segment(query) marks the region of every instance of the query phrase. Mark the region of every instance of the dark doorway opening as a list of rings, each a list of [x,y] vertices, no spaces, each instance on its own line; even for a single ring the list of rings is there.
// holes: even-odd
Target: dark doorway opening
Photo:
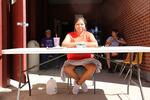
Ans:
[[[62,42],[67,33],[74,30],[74,19],[75,15],[81,14],[82,15],[85,17],[88,23],[87,24],[87,28],[88,30],[95,29],[95,26],[97,26],[99,30],[100,31],[98,35],[99,35],[100,41],[103,41],[100,39],[103,39],[102,28],[102,8],[103,0],[90,0],[77,2],[74,0],[65,0],[62,2],[61,2],[58,0],[40,0],[36,1],[32,0],[27,0],[27,18],[30,24],[30,28],[28,30],[28,41],[32,39],[36,39],[39,43],[42,36],[43,38],[43,34],[46,29],[51,29],[52,31],[52,36],[55,36],[55,34],[59,34],[57,35],[61,37],[61,42]],[[100,46],[102,44],[101,42]]]

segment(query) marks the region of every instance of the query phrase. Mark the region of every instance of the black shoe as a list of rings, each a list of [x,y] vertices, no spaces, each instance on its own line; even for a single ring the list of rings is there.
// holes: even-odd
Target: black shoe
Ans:
[[[116,71],[117,73],[120,72],[120,68],[117,68]]]
[[[108,70],[109,73],[114,73],[115,72],[114,69],[110,68]]]

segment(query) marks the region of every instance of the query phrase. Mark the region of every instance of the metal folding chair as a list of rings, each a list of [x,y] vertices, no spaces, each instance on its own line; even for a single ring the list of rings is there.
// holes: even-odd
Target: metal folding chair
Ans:
[[[121,64],[120,73],[119,75],[123,74],[122,73],[122,69],[124,69],[124,66],[128,63],[130,63],[130,53],[128,53],[125,58],[126,59],[117,59],[110,61],[116,64],[115,67],[115,72],[117,69],[119,64],[120,66]]]
[[[137,67],[138,64],[140,65],[142,63],[142,56],[143,56],[143,53],[141,52],[140,53],[136,53],[135,56],[134,60],[132,61],[132,69],[133,69],[133,67]],[[124,62],[125,64],[121,72],[123,73],[124,70],[125,70],[126,67],[128,67],[129,64],[130,64],[130,62]],[[130,69],[128,68],[128,70],[126,74],[124,80],[127,78],[128,75],[129,75]],[[139,61],[138,61],[138,54],[139,54]],[[138,62],[140,62],[138,63]]]
[[[129,63],[130,61],[130,53],[126,53],[128,54],[126,55],[125,59],[117,59],[119,58],[115,59],[111,59],[110,62],[115,64],[115,66],[114,70],[115,72],[120,64],[121,66],[120,71],[122,71],[122,70],[124,67],[125,63]],[[101,59],[107,60],[102,54],[100,55],[95,55],[99,58],[103,58]],[[121,75],[123,73],[121,72],[122,73],[118,74]]]

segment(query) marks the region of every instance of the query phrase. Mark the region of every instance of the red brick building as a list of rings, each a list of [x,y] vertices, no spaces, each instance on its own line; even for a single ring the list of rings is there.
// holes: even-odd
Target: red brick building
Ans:
[[[62,33],[72,30],[73,18],[76,14],[82,14],[87,20],[88,26],[92,27],[92,25],[96,25],[102,28],[102,32],[101,37],[102,41],[105,41],[105,37],[110,32],[112,28],[118,29],[120,32],[124,33],[125,38],[128,44],[131,45],[150,46],[150,0],[82,0],[65,0],[62,2],[57,2],[60,0],[11,0],[15,2],[14,3],[9,0],[0,0],[0,53],[2,49],[11,48],[21,47],[25,47],[29,40],[33,39],[39,41],[41,36],[45,29],[50,28],[53,32],[53,36],[57,31],[63,40],[66,33]],[[6,87],[10,78],[17,79],[18,77],[18,70],[16,56],[8,55],[8,56],[0,54],[0,82],[0,86]],[[143,58],[143,62],[141,67],[142,71],[142,77],[150,81],[150,53],[145,53]],[[17,22],[29,22],[29,27],[21,27],[17,26]],[[24,65],[24,69],[26,66],[26,57],[24,54]]]

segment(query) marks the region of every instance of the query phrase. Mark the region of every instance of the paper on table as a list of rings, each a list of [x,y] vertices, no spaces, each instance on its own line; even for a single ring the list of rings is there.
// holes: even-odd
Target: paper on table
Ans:
[[[67,47],[63,47],[57,46],[55,47],[53,47],[51,48],[62,49]]]

